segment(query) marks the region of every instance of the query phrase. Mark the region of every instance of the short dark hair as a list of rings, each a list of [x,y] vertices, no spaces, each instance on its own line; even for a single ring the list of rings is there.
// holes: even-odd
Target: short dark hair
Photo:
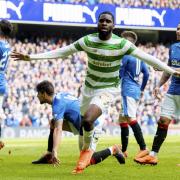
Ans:
[[[48,95],[52,96],[54,93],[54,87],[52,83],[46,80],[43,81],[38,84],[37,84],[36,88],[37,92],[41,92],[42,93],[46,92]]]
[[[98,17],[98,21],[100,17],[100,16],[104,14],[108,14],[111,15],[111,16],[113,20],[113,24],[114,22],[114,15],[109,11],[103,11],[105,12],[101,12]]]
[[[12,35],[13,29],[14,29],[12,24],[7,20],[4,19],[0,21],[0,35],[7,36],[5,37],[10,37]]]
[[[134,39],[134,43],[136,43],[136,42],[138,38],[137,39],[137,34],[135,32],[131,31],[124,31],[121,33],[121,37],[125,38],[130,37]]]

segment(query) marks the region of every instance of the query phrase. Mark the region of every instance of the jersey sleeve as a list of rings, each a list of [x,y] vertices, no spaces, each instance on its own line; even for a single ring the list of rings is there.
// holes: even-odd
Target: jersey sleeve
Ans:
[[[172,49],[172,45],[169,49],[169,55],[168,62],[168,66],[171,66],[171,59]]]
[[[56,104],[53,108],[53,118],[56,120],[63,120],[65,111],[65,106],[63,104],[60,103]]]
[[[81,49],[80,43],[82,38],[77,41],[71,44],[70,45],[55,49],[55,50],[50,51],[42,53],[36,54],[34,54],[30,55],[30,59],[33,60],[51,59],[60,58],[64,58],[75,53],[79,51],[83,51],[83,49]]]
[[[128,63],[128,59],[127,56],[124,56],[122,59],[120,67],[119,76],[121,78],[125,77],[124,76],[125,71],[127,63]]]
[[[137,48],[134,44],[127,40],[126,39],[125,45],[126,51],[125,55],[129,55],[133,53]]]
[[[83,47],[84,38],[87,36],[83,37],[73,43],[74,48],[78,51],[83,51],[84,50]]]
[[[2,46],[0,41],[0,59],[2,59],[3,54],[2,50]]]
[[[145,88],[148,80],[149,78],[149,70],[147,66],[144,62],[140,62],[142,63],[142,71],[141,71],[143,74],[142,84],[141,87],[141,91],[144,91]]]
[[[132,55],[138,58],[151,66],[155,67],[156,68],[164,71],[172,75],[173,73],[174,75],[175,70],[174,70],[170,67],[168,66],[164,63],[158,59],[151,55],[146,53],[138,48],[136,48],[132,53]]]

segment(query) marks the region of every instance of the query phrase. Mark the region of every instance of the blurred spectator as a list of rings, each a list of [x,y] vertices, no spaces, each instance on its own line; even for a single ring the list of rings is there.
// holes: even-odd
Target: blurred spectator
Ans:
[[[30,116],[29,117],[31,121],[33,127],[39,127],[40,125],[39,112],[37,111],[35,112],[30,113]]]
[[[83,3],[91,5],[104,4],[110,4],[117,5],[121,7],[146,7],[153,8],[151,7],[160,8],[170,8],[174,9],[176,8],[180,8],[180,1],[178,0],[33,0],[36,2],[41,2],[58,3],[75,3],[73,4]]]
[[[5,125],[9,127],[15,127],[19,126],[19,122],[18,119],[17,119],[13,116],[11,115],[13,114],[8,114],[5,120]]]
[[[27,116],[29,115],[24,115],[20,122],[20,126],[24,127],[27,126],[32,126],[32,123],[29,117]]]

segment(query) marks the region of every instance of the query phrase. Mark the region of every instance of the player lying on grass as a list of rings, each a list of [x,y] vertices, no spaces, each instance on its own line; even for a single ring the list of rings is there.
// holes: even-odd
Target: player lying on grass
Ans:
[[[48,140],[48,152],[42,157],[39,160],[31,162],[34,164],[39,164],[48,163],[58,165],[60,162],[57,155],[58,147],[61,142],[61,136],[63,130],[71,132],[79,135],[79,149],[82,150],[83,144],[83,133],[81,127],[81,122],[80,107],[78,99],[68,93],[60,93],[54,94],[54,88],[51,82],[47,81],[43,81],[36,86],[38,94],[37,96],[41,104],[47,103],[51,105],[52,107],[53,118],[50,123],[50,132]],[[120,147],[121,146],[115,145],[99,152],[95,152],[99,137],[102,129],[103,122],[100,118],[95,121],[95,129],[92,140],[90,144],[90,147],[94,152],[90,162],[88,165],[96,164],[102,161],[110,155],[114,155],[121,164],[125,163],[125,160]]]

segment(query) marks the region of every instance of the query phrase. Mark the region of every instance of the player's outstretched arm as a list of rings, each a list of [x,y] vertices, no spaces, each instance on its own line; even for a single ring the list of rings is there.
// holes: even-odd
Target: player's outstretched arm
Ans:
[[[180,77],[180,72],[176,71],[170,67],[168,66],[164,63],[158,59],[153,56],[146,53],[138,48],[136,49],[130,54],[140,59],[150,65],[156,68],[164,71],[171,75],[178,77]]]
[[[80,50],[76,49],[74,44],[70,44],[70,45],[60,48],[50,51],[42,53],[36,54],[32,54],[30,55],[17,52],[16,51],[12,52],[11,56],[14,60],[18,61],[21,60],[26,61],[37,60],[50,59],[63,58],[68,56],[74,53],[79,51]]]
[[[25,61],[30,61],[30,56],[26,54],[20,53],[13,51],[10,56],[12,57],[10,58],[12,58],[16,61],[22,60]]]

